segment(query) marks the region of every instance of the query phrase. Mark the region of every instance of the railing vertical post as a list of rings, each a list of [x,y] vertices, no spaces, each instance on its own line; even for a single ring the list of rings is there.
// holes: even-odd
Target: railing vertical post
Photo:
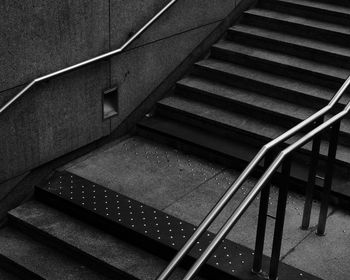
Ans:
[[[304,206],[302,224],[301,229],[306,230],[309,228],[310,222],[314,192],[314,187],[315,187],[317,171],[320,151],[321,141],[321,137],[322,136],[318,135],[313,139],[311,159],[310,163],[310,167],[308,176],[308,180],[306,190],[306,197]],[[324,118],[322,117],[321,119],[315,122],[315,127],[319,126],[323,122]]]
[[[252,272],[257,274],[262,271],[262,261],[264,245],[267,219],[269,200],[271,183],[267,182],[263,188],[261,192],[260,199],[259,212],[257,229],[256,236],[255,248],[253,265]],[[275,153],[272,151],[265,156],[264,166],[266,170],[274,160]]]
[[[278,202],[277,209],[275,225],[273,242],[272,249],[272,253],[270,262],[269,279],[272,280],[276,280],[278,277],[278,271],[283,234],[283,230],[285,217],[286,208],[288,195],[288,190],[290,182],[290,178],[291,166],[292,161],[289,155],[285,160],[282,166],[282,179],[281,177],[282,184],[279,188]]]
[[[329,199],[331,191],[333,176],[334,168],[334,164],[336,159],[336,155],[338,143],[339,134],[341,121],[337,121],[331,128],[331,133],[329,143],[328,155],[327,159],[325,177],[323,191],[322,190],[321,206],[319,216],[318,226],[317,231],[317,235],[324,235],[325,233],[326,223],[328,211]]]

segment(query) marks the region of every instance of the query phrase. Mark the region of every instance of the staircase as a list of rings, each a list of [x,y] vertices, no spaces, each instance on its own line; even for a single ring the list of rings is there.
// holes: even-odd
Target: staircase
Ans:
[[[182,150],[220,162],[239,170],[249,162],[261,146],[314,113],[329,101],[350,73],[350,6],[340,1],[290,0],[262,0],[253,8],[245,12],[238,24],[230,28],[224,38],[212,46],[210,54],[203,60],[196,63],[188,75],[179,81],[171,92],[156,104],[154,111],[138,124],[137,133],[141,136],[178,147]],[[0,268],[0,278],[5,280],[18,279],[155,279],[171,258],[182,246],[196,228],[194,224],[168,213],[160,207],[154,207],[87,179],[66,171],[59,171],[36,188],[35,200],[28,202],[9,212],[9,221],[6,227],[0,229]],[[198,279],[225,279],[256,280],[261,278],[251,273],[253,250],[227,238],[207,263]],[[337,169],[332,196],[350,204],[350,119],[345,119],[342,123],[336,162]],[[311,145],[306,145],[293,160],[292,175],[297,186],[302,188],[306,178]],[[182,279],[188,267],[211,241],[214,235],[209,230],[192,250],[171,279]],[[295,267],[281,263],[279,280],[297,279],[320,279]],[[326,155],[328,137],[324,134],[321,151],[324,160]],[[350,101],[349,95],[345,95],[336,109]],[[322,161],[317,184],[322,185]],[[264,257],[264,267],[269,261],[269,257]],[[149,173],[158,171],[154,167]],[[288,142],[297,139],[298,135]]]
[[[207,58],[196,63],[189,75],[178,81],[171,94],[157,103],[153,116],[142,121],[139,125],[139,134],[159,139],[188,151],[219,160],[224,163],[245,166],[263,145],[303,120],[327,104],[350,74],[350,7],[339,6],[343,1],[328,2],[300,0],[263,0],[255,7],[245,12],[239,23],[229,29],[226,36],[213,46]],[[342,199],[349,207],[350,184],[350,119],[345,119],[342,123],[336,163],[337,167],[333,192],[333,196]],[[303,185],[307,177],[307,165],[310,160],[311,144],[302,148],[291,169],[297,185]],[[321,145],[321,154],[324,159],[328,149],[326,134]],[[321,162],[317,185],[321,186],[324,175]],[[339,103],[338,110],[350,100],[346,94]],[[287,142],[292,144],[298,135]]]

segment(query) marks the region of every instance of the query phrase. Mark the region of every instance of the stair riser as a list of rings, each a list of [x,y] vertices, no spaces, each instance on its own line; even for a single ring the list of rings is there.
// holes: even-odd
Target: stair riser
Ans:
[[[275,91],[279,92],[283,100],[287,100],[284,97],[284,91],[280,91],[280,89],[272,87],[263,83],[241,77],[225,72],[218,71],[202,67],[197,65],[192,72],[203,77],[231,85],[236,86],[253,91],[256,91],[258,88],[258,92],[268,95],[277,94]],[[286,116],[282,114],[276,114],[280,119],[282,125],[289,127],[293,126],[299,123],[305,119],[297,119],[290,116]],[[340,131],[339,139],[339,143],[350,147],[350,135],[344,131]],[[291,99],[291,102],[305,106],[307,105],[306,101],[303,102],[301,97],[299,101],[295,95],[294,99]],[[336,110],[343,109],[344,106],[338,105],[331,111],[336,112]],[[317,109],[319,110],[322,106],[318,106]],[[279,98],[278,95],[273,97]],[[329,103],[327,102],[325,105]],[[283,122],[286,121],[286,123]]]
[[[212,121],[207,120],[181,111],[175,110],[166,106],[158,105],[157,108],[157,114],[178,121],[198,127],[211,133],[223,137],[229,138],[235,141],[239,140],[244,143],[250,143],[250,145],[255,146],[257,150],[265,144],[274,139],[267,137],[251,133],[251,132],[242,130]],[[305,162],[309,160],[311,153],[311,148],[305,149],[305,147],[298,150],[297,154],[305,158]],[[336,163],[339,168],[345,167],[346,168],[350,168],[350,164],[337,159]],[[321,155],[321,164],[325,160],[327,156]],[[246,162],[250,161],[250,157],[248,158],[240,158]],[[287,147],[284,144],[283,147]]]
[[[83,252],[77,248],[71,246],[67,243],[62,241],[35,228],[14,216],[10,214],[8,216],[10,224],[33,238],[66,254],[80,260],[88,266],[93,268],[103,274],[109,277],[120,277],[127,280],[140,280],[132,276],[111,266],[106,263]]]
[[[168,261],[172,259],[176,252],[177,251],[165,244],[154,240],[146,235],[138,233],[137,232],[115,222],[112,222],[98,215],[94,215],[80,207],[71,203],[67,203],[67,201],[55,195],[37,188],[36,193],[37,199],[54,207],[62,211],[74,216],[115,235],[157,256],[163,258]],[[202,274],[211,277],[219,277],[219,279],[230,280],[237,279],[221,270],[216,268],[211,265],[205,265],[199,274]],[[195,259],[191,256],[185,257],[181,264],[184,268],[188,269]],[[123,279],[129,279],[127,278],[120,278]],[[129,278],[131,279],[137,279],[133,278]]]
[[[286,43],[281,41],[258,36],[235,30],[229,29],[227,36],[228,39],[241,41],[245,43],[260,47],[266,48],[275,51],[279,51],[283,50],[283,52],[303,58],[314,60],[323,63],[325,63],[339,67],[350,68],[350,57],[327,52],[317,49],[299,45],[295,45],[290,43]]]
[[[229,111],[233,111],[238,113],[245,114],[249,112],[257,118],[271,123],[275,123],[278,118],[278,124],[283,126],[287,129],[299,123],[299,120],[286,115],[280,114],[276,112],[270,111],[260,107],[254,106],[251,104],[218,96],[209,92],[190,90],[188,88],[180,87],[177,93],[189,98],[202,102],[210,104],[214,104],[219,107],[225,109]]]
[[[261,2],[259,6],[265,8],[273,10],[280,12],[288,12],[289,14],[293,14],[297,16],[303,16],[316,19],[318,20],[325,21],[342,24],[346,25],[350,25],[350,15],[348,14],[340,13],[333,11],[325,9],[320,9],[313,7],[306,6],[293,3],[275,1],[273,0],[265,0]]]
[[[294,78],[308,82],[331,88],[337,90],[343,84],[344,80],[338,77],[323,74],[323,73],[314,72],[304,69],[267,60],[222,49],[214,47],[212,49],[212,57],[252,67],[254,69],[258,69],[274,73],[279,74],[283,73],[283,75],[289,77]]]
[[[181,122],[197,127],[210,133],[211,134],[219,135],[219,136],[235,140],[240,139],[241,142],[245,142],[250,144],[251,146],[255,146],[257,149],[262,146],[267,139],[258,135],[254,135],[254,137],[248,132],[213,121],[199,117],[161,105],[157,105],[157,114],[164,117]],[[250,159],[244,158],[247,162]]]
[[[138,125],[137,134],[166,144],[189,153],[194,154],[212,161],[215,161],[228,167],[228,168],[232,168],[232,166],[238,166],[240,170],[247,166],[248,162],[233,157],[225,153],[220,152],[215,149],[208,149],[207,147],[198,145],[189,141],[184,140],[173,135],[161,132],[155,129],[151,129],[142,125]],[[296,169],[293,166],[292,171],[292,190],[304,195],[305,193],[305,184],[308,170],[305,167]],[[348,197],[343,195],[337,191],[332,190],[331,203],[338,205],[346,209],[350,209],[350,205]],[[314,198],[320,199],[322,189],[323,181],[316,177],[316,186]],[[348,168],[337,168],[338,172],[335,176],[334,185],[337,185],[337,176],[345,176],[340,173],[348,174]],[[262,168],[259,172],[255,172],[253,176],[261,175]],[[298,159],[298,162],[309,162],[309,159],[306,161],[302,159]],[[321,170],[316,173],[324,176]],[[277,181],[274,185],[278,186]]]
[[[263,82],[229,73],[207,68],[197,65],[192,71],[199,76],[204,77],[208,79],[221,82],[228,85],[234,86],[256,92],[278,99],[281,99],[285,101],[289,101],[292,103],[317,109],[318,110],[329,103],[329,100],[319,98],[284,88],[267,84]],[[333,111],[336,112],[344,108],[342,105],[336,105]],[[295,120],[291,122],[295,125]],[[337,93],[335,89],[334,94]]]
[[[322,41],[327,42],[331,42],[345,46],[349,45],[350,41],[350,34],[345,34],[314,27],[312,27],[296,23],[288,22],[272,18],[268,18],[257,15],[250,14],[246,13],[243,18],[242,22],[251,25],[259,27],[263,27],[268,29],[275,30],[280,32],[294,34],[300,36],[304,36],[307,38],[311,38]]]
[[[143,127],[139,126],[137,130],[137,134],[172,146],[176,148],[184,151],[219,163],[229,167],[236,166],[243,170],[247,166],[249,162],[242,159],[235,158],[227,154],[219,152],[215,150],[209,149],[184,140],[180,138],[177,138],[172,135],[163,134],[158,131]],[[292,189],[297,192],[303,195],[305,194],[305,185],[307,173],[307,170],[303,169],[303,170],[292,168]],[[339,198],[337,193],[332,193],[331,202],[337,205],[341,205],[346,208],[350,210],[350,206],[346,198]],[[315,198],[320,199],[322,187],[320,187],[323,183],[323,181],[317,178],[316,181],[316,187]],[[260,176],[263,170],[262,168],[258,168],[254,173],[253,176]],[[278,180],[276,177],[273,183],[278,187]],[[318,174],[322,174],[319,171]]]
[[[149,129],[139,125],[137,131],[136,130],[137,135],[172,146],[174,148],[206,159],[226,166],[234,166],[238,170],[242,170],[247,166],[247,161],[242,160],[217,151],[200,146],[184,140],[175,136],[170,136],[166,134],[163,134],[158,131]]]

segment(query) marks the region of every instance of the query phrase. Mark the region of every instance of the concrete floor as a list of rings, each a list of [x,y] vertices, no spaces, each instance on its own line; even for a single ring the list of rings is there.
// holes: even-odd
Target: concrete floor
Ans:
[[[171,148],[140,137],[132,137],[105,146],[61,168],[107,187],[194,224],[199,224],[208,212],[239,174],[237,170],[232,170]],[[300,229],[302,210],[304,201],[302,196],[290,192],[287,208],[283,243],[281,257],[284,262],[321,278],[331,280],[343,280],[350,279],[350,215],[336,209],[330,209],[326,236],[320,237],[315,234],[319,204],[315,202],[312,214],[311,228],[306,231]],[[259,196],[245,213],[229,235],[229,239],[253,249],[254,248],[259,200]],[[210,229],[215,233],[236,207],[253,184],[255,179],[250,179],[235,196]],[[273,231],[274,219],[269,217],[267,228],[265,254],[270,255]],[[269,215],[274,216],[277,203],[278,188],[273,187],[271,193]]]

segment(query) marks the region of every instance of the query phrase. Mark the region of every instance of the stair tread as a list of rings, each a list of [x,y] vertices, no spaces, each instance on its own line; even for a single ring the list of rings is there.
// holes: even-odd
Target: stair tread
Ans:
[[[237,42],[226,40],[222,40],[213,46],[213,47],[220,50],[224,50],[248,56],[261,59],[266,60],[285,65],[303,69],[313,72],[318,73],[323,75],[337,78],[345,81],[350,74],[350,70],[331,65],[322,63],[315,61],[305,59],[282,53],[244,44]]]
[[[335,32],[344,35],[350,35],[350,26],[342,25],[325,21],[318,20],[294,15],[266,9],[259,8],[255,8],[247,11],[244,13],[246,14],[258,16],[271,19],[277,20],[294,24],[302,25],[314,28],[326,30],[331,32]]]
[[[157,134],[163,134],[180,141],[194,144],[204,149],[218,152],[229,157],[239,159],[245,164],[251,161],[258,151],[259,148],[253,146],[247,142],[240,142],[240,139],[233,139],[216,135],[194,126],[158,116],[154,116],[151,118],[145,119],[139,123],[139,127],[152,131]],[[332,192],[341,196],[350,197],[349,179],[349,175],[337,174],[334,178],[334,184]],[[292,176],[300,180],[305,180],[307,175],[306,173],[308,169],[306,161],[299,161],[297,165],[292,168]],[[293,172],[293,168],[295,168],[294,174]]]
[[[315,96],[329,94],[331,90],[311,84],[297,80],[261,71],[243,66],[220,60],[214,59],[207,59],[196,63],[196,65],[207,68],[228,73],[230,73],[252,79],[263,83],[268,81],[269,83],[282,88],[287,88],[291,90],[312,94]],[[303,120],[309,116],[314,111],[310,110],[304,110],[302,106],[298,105],[296,109],[295,115],[299,115],[299,120]],[[350,134],[350,119],[343,119],[341,125],[341,131]],[[330,100],[336,92],[333,92],[328,100]]]
[[[270,141],[286,131],[288,129],[279,125],[258,119],[244,114],[237,113],[219,108],[211,105],[178,96],[172,96],[160,101],[159,103],[169,107],[204,119],[211,122],[222,125],[234,128],[246,133],[257,136],[261,138],[265,138],[265,141]],[[193,86],[202,90],[213,90],[213,94],[221,95],[228,99],[235,98],[242,93],[240,89],[232,88],[216,83],[212,83],[209,81],[190,79],[182,80],[182,83]],[[350,147],[339,145],[337,152],[337,159],[349,164],[350,162]],[[267,108],[264,104],[260,104],[253,96],[256,93],[243,91],[243,95],[252,101],[255,106]],[[327,151],[327,144],[323,140],[321,150],[321,154],[326,155]],[[292,143],[300,137],[300,134],[289,139],[286,143]],[[307,144],[303,149],[311,150],[311,144]]]
[[[216,135],[208,133],[208,132],[196,127],[158,116],[153,116],[152,118],[143,120],[139,124],[139,126],[154,130],[188,142],[194,143],[199,146],[228,155],[228,156],[237,158],[245,161],[249,161],[253,158],[257,151],[257,148],[252,146],[248,143],[243,143],[229,139],[226,137],[219,137]]]
[[[346,6],[341,6],[334,3],[306,0],[273,0],[276,2],[287,3],[314,8],[316,8],[322,10],[326,10],[341,14],[348,15],[350,15],[350,8]]]
[[[342,46],[328,42],[325,42],[309,38],[272,30],[267,29],[259,27],[242,24],[237,25],[230,28],[231,31],[236,31],[246,33],[258,37],[286,43],[293,45],[305,47],[337,55],[345,56],[346,57],[350,57],[350,49],[344,46]]]
[[[40,194],[41,199],[50,198],[50,201],[56,205],[70,204],[71,210],[75,209],[86,216],[93,215],[106,222],[108,226],[117,229],[123,230],[127,236],[133,233],[137,233],[139,237],[139,242],[154,242],[161,245],[173,254],[175,250],[179,250],[195,229],[194,225],[177,218],[162,211],[139,202],[133,199],[68,172],[58,172],[44,185],[40,186],[37,190]],[[252,250],[225,239],[222,244],[208,260],[206,264],[207,271],[205,275],[217,275],[233,276],[243,280],[253,279],[251,273],[251,264],[253,257]],[[303,279],[319,279],[281,262],[280,267],[280,274],[283,279],[297,279],[303,272]],[[206,232],[189,253],[190,257],[195,259],[199,257],[203,248],[209,245],[214,236],[211,232]],[[70,193],[71,186],[79,192],[72,197]],[[109,210],[105,210],[106,195],[108,199]],[[269,259],[266,257],[263,258],[264,265],[268,263]],[[86,197],[85,203],[82,203],[82,196]],[[85,191],[83,195],[79,191],[81,189]],[[227,261],[227,253],[231,257]],[[96,203],[92,204],[92,198]]]
[[[203,79],[189,77],[188,79],[184,79],[179,82],[179,84],[189,87],[199,89],[222,97],[228,100],[234,101],[246,104],[257,109],[261,109],[281,115],[285,115],[289,117],[292,117],[298,120],[301,119],[303,120],[317,111],[314,109],[305,107],[282,100],[267,96],[251,91],[229,86],[225,85],[221,83]],[[192,104],[188,106],[195,106],[196,102],[187,99],[183,99],[179,97],[170,97],[165,99],[174,103],[178,100],[178,102],[183,103],[191,102]],[[206,113],[208,110],[201,110],[201,105],[197,105],[199,106],[196,111],[198,113]],[[208,105],[214,110],[217,109],[220,113],[222,110],[215,106]],[[251,117],[243,115],[243,118],[249,118]],[[234,112],[231,112],[235,118]],[[265,122],[263,119],[261,122]]]
[[[325,100],[329,100],[336,94],[335,90],[308,83],[298,80],[287,77],[282,76],[248,67],[228,62],[222,60],[214,59],[210,58],[196,63],[198,66],[217,71],[224,72],[245,78],[257,81],[261,83],[268,84],[279,88],[302,93],[302,94],[314,96]],[[342,104],[346,104],[346,100],[341,100]]]
[[[38,201],[32,201],[24,204],[9,212],[10,219],[29,228],[35,233],[47,235],[54,242],[58,241],[62,244],[65,244],[84,255],[94,260],[98,260],[108,266],[111,271],[116,271],[130,275],[136,279],[155,279],[165,265],[165,261],[102,230],[89,224],[51,207]],[[184,274],[179,268],[172,279],[180,279],[179,275]]]
[[[9,260],[44,279],[49,279],[53,280],[58,279],[67,280],[72,279],[89,279],[94,280],[98,279],[105,280],[109,279],[93,271],[69,256],[62,254],[47,246],[32,239],[18,230],[12,227],[6,227],[0,230],[0,255]]]
[[[202,118],[216,122],[229,127],[233,127],[238,128],[242,130],[249,131],[253,131],[261,135],[269,137],[274,138],[282,133],[288,129],[272,124],[266,125],[266,122],[245,115],[230,111],[219,108],[218,107],[203,103],[193,100],[176,96],[172,96],[164,99],[158,102],[158,104],[176,109],[180,111],[192,114],[198,116]]]

